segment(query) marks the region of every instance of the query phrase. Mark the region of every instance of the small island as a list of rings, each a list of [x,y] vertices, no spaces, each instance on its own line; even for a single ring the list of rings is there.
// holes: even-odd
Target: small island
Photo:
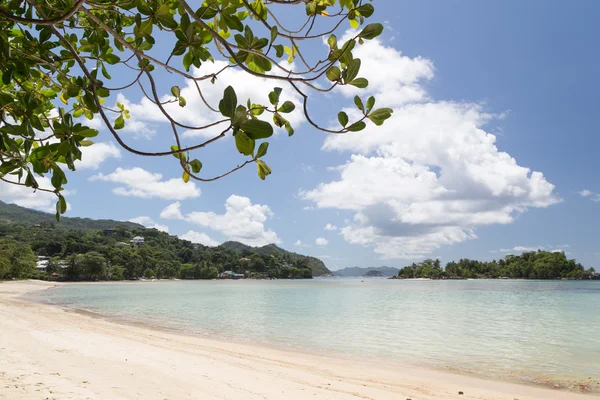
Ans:
[[[585,269],[582,265],[574,260],[568,260],[564,252],[551,252],[539,250],[530,252],[525,252],[520,255],[508,255],[502,259],[487,262],[467,259],[461,259],[457,262],[448,262],[443,269],[439,260],[428,259],[418,263],[414,263],[401,269],[398,275],[389,279],[430,279],[437,280],[460,279],[506,279],[569,280],[600,280],[600,274],[596,272],[594,268]]]

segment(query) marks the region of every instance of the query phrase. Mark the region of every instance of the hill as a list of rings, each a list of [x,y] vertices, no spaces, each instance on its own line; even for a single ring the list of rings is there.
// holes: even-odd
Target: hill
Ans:
[[[395,276],[399,273],[399,269],[391,267],[384,266],[380,267],[360,267],[357,266],[353,267],[347,267],[341,270],[333,271],[334,275],[344,277],[357,277],[364,276],[368,273],[372,271],[377,271],[382,273],[381,277],[382,276]]]
[[[236,242],[228,242],[216,247],[197,245],[164,232],[146,228],[140,224],[110,220],[99,220],[63,217],[57,222],[54,215],[0,202],[0,267],[8,265],[2,261],[9,260],[15,252],[33,257],[38,256],[55,259],[54,265],[64,265],[78,257],[83,264],[84,258],[100,260],[95,265],[104,265],[102,274],[82,273],[69,269],[62,270],[67,274],[59,275],[59,279],[72,280],[92,280],[114,275],[110,266],[114,266],[118,277],[130,279],[148,275],[166,278],[178,277],[195,279],[212,276],[223,271],[232,271],[259,278],[306,278],[331,274],[322,261],[316,258],[287,251],[273,244],[261,247],[252,247]],[[33,276],[31,271],[22,274],[11,267],[11,272],[0,270],[0,280],[4,276],[23,278]],[[145,239],[142,245],[129,243],[137,235]]]
[[[13,204],[8,204],[0,201],[0,224],[11,224],[16,223],[29,226],[46,224],[67,229],[74,229],[88,231],[111,229],[121,228],[128,229],[144,229],[142,225],[136,223],[111,220],[97,220],[86,218],[61,217],[60,223],[57,223],[54,214],[47,213],[30,209]]]
[[[331,272],[320,259],[291,252],[281,248],[274,244],[271,244],[260,247],[252,247],[239,242],[229,241],[222,244],[218,247],[234,251],[241,255],[255,253],[263,255],[281,257],[279,258],[289,257],[289,261],[293,263],[300,260],[306,261],[308,267],[311,269],[313,276],[323,276],[332,275]]]
[[[386,277],[386,276],[383,272],[376,270],[372,270],[363,275],[365,276],[363,277]]]

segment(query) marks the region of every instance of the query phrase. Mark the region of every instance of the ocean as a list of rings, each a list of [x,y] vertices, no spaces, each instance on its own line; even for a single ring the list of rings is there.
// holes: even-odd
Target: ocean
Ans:
[[[394,280],[375,278],[318,278],[311,280],[167,281],[64,285],[42,292],[38,300],[72,309],[85,310],[110,318],[178,330],[185,333],[314,353],[428,367],[506,380],[526,382],[571,389],[600,392],[600,281],[464,280],[460,281]]]

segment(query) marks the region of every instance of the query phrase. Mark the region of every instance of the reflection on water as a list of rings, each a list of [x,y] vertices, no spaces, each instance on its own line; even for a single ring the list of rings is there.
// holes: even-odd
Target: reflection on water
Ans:
[[[307,351],[326,351],[341,355],[423,365],[497,377],[523,380],[578,389],[581,384],[597,389],[600,385],[600,282],[480,280],[458,281],[403,281],[376,279],[327,278],[307,281],[183,281],[90,285],[66,285],[45,293],[44,299],[51,302],[121,318],[179,329],[195,333],[280,346]]]

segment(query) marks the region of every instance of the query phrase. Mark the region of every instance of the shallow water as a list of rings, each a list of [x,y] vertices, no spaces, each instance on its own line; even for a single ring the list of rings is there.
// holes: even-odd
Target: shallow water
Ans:
[[[405,281],[378,279],[325,278],[302,281],[168,281],[140,283],[65,285],[43,293],[43,301],[100,313],[104,315],[226,339],[241,340],[311,352],[328,352],[336,355],[421,365],[505,379],[527,381],[568,388],[598,391],[600,386],[600,281],[530,281],[496,280],[440,281]]]

